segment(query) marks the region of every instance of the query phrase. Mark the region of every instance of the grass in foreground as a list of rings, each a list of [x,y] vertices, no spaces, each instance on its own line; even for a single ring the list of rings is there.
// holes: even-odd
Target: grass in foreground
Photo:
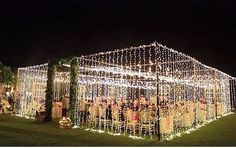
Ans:
[[[137,140],[129,139],[128,136],[113,136],[106,133],[101,134],[94,132],[86,131],[82,129],[60,129],[56,121],[48,123],[36,123],[32,120],[27,119],[13,116],[9,115],[0,115],[0,146],[236,146],[236,114],[233,114],[226,117],[221,118],[189,134],[184,134],[180,137],[174,139],[170,141],[158,142],[155,140],[151,140],[147,139],[143,140]]]

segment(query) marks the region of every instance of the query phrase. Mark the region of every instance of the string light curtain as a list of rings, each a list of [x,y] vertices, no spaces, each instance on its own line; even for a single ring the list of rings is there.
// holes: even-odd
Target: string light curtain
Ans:
[[[47,75],[48,63],[40,65],[22,68],[18,68],[18,90],[20,97],[20,104],[21,104],[19,108],[17,108],[19,115],[34,118],[36,111],[43,110],[44,110],[45,95],[47,78]],[[62,97],[64,97],[69,94],[70,74],[69,69],[65,67],[60,67],[58,65],[55,73],[54,86],[53,109],[52,114],[53,118],[60,118],[62,117],[61,113],[61,109],[62,103],[61,104]]]
[[[74,126],[86,127],[90,130],[102,132],[106,131],[110,133],[120,135],[124,133],[133,138],[156,137],[160,140],[167,140],[179,135],[184,132],[188,132],[201,126],[217,118],[228,114],[235,105],[235,78],[228,75],[214,68],[205,65],[193,58],[183,53],[179,52],[155,42],[154,43],[137,47],[133,47],[104,52],[78,57],[78,68],[77,99],[75,105],[75,119]],[[18,87],[21,97],[20,115],[33,116],[32,108],[35,108],[30,103],[35,98],[39,102],[45,98],[47,64],[23,68],[18,68]],[[70,74],[70,65],[64,64],[65,68],[57,69],[54,84],[54,100],[60,102],[62,97],[69,94]],[[39,85],[43,86],[38,89],[34,86]]]
[[[79,109],[77,125],[95,125],[89,128],[107,131],[113,131],[110,126],[112,121],[108,114],[113,114],[114,110],[108,111],[109,105],[117,104],[119,110],[120,122],[124,121],[124,125],[120,127],[119,133],[124,133],[128,132],[131,136],[148,136],[153,137],[159,132],[161,139],[169,139],[174,136],[200,126],[230,112],[232,104],[231,99],[235,95],[232,90],[236,86],[229,83],[232,77],[214,68],[205,65],[193,58],[183,53],[181,53],[155,42],[149,45],[145,45],[141,46],[122,49],[84,56],[78,58],[79,67],[78,80],[78,103]],[[140,114],[144,111],[149,112],[154,116],[149,122],[155,122],[155,130],[148,134],[140,132],[141,120],[141,115],[133,129],[128,129],[128,113],[130,109],[136,114]],[[82,106],[88,102],[94,102],[89,104],[93,108],[99,108],[98,113],[87,112]],[[106,107],[106,116],[103,115],[103,108]],[[91,124],[90,122],[98,121],[98,124]],[[89,116],[94,114],[98,116]]]
[[[21,106],[15,110],[17,110],[16,112],[21,116],[32,118],[35,116],[36,110],[38,110],[43,109],[45,100],[46,83],[47,79],[47,72],[48,64],[41,64],[43,65],[31,66],[23,68],[18,68],[18,78],[17,91],[18,89],[20,99],[18,100],[20,105]]]

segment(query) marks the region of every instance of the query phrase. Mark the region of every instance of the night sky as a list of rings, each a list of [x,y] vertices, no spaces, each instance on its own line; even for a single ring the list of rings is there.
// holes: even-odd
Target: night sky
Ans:
[[[122,0],[41,0],[0,0],[0,60],[6,65],[17,67],[46,63],[49,59],[66,57],[73,55],[78,56],[109,50],[151,43],[155,41],[196,58],[201,62],[207,65],[212,66],[231,75],[236,76],[236,0],[223,0],[219,1],[215,0],[210,1],[204,0],[184,1],[178,0],[174,1],[160,0],[138,0],[134,1]]]

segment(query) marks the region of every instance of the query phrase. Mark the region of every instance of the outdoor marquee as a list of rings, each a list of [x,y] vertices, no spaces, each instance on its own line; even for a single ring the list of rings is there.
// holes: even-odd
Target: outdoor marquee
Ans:
[[[176,135],[199,127],[222,116],[229,114],[235,105],[235,78],[214,68],[205,65],[193,58],[183,53],[181,53],[155,42],[152,44],[98,53],[74,58],[74,66],[72,70],[72,63],[61,63],[61,68],[56,68],[53,86],[53,118],[62,118],[60,111],[61,98],[70,94],[70,83],[76,84],[76,99],[73,108],[73,127],[84,127],[88,130],[97,131],[101,132],[106,131],[113,134],[129,133],[133,137],[158,137],[158,139],[169,139]],[[35,111],[44,107],[45,97],[48,75],[48,63],[40,65],[27,67],[18,69],[18,82],[17,89],[20,95],[20,105],[18,112],[20,116],[34,117]],[[76,82],[71,82],[71,77],[76,78]]]

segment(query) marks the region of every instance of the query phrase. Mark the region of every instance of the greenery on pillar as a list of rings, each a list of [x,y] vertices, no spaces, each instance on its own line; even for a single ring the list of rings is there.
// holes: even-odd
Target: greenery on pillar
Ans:
[[[45,106],[46,110],[46,114],[44,120],[46,122],[52,121],[52,109],[53,105],[52,107],[53,99],[53,88],[54,90],[53,86],[54,86],[53,84],[55,76],[55,72],[57,63],[56,60],[51,60],[53,61],[49,61],[48,63],[47,80],[46,95]]]
[[[70,82],[70,103],[69,108],[70,120],[71,118],[73,125],[74,123],[76,119],[75,120],[76,108],[75,110],[76,104],[77,95],[76,97],[77,78],[78,68],[78,63],[77,58],[73,58],[71,61],[71,67]]]

